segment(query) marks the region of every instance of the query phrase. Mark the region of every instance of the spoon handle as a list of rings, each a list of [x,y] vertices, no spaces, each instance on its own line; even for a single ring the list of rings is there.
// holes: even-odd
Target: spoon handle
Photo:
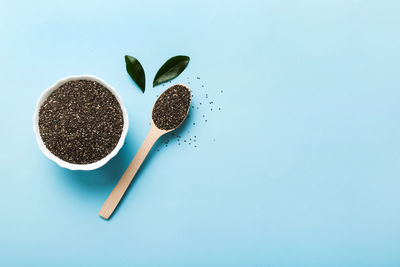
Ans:
[[[141,165],[154,144],[163,133],[159,130],[152,126],[147,136],[142,145],[131,162],[123,175],[103,205],[99,213],[99,215],[105,219],[109,219],[112,214],[118,205]]]

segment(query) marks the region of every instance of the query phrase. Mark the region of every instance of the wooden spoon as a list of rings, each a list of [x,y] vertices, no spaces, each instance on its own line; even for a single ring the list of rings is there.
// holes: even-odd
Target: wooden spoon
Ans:
[[[118,205],[141,165],[150,151],[152,147],[159,138],[163,135],[174,130],[180,126],[187,116],[189,110],[190,104],[190,89],[185,85],[179,84],[171,87],[166,90],[159,96],[154,105],[152,114],[154,114],[154,110],[159,100],[168,90],[172,90],[174,88],[179,88],[180,93],[186,94],[185,90],[189,90],[189,103],[186,110],[185,117],[181,118],[182,120],[178,125],[171,129],[160,129],[155,123],[152,115],[150,127],[150,130],[146,138],[121,178],[103,205],[99,213],[100,216],[105,219],[109,219]]]

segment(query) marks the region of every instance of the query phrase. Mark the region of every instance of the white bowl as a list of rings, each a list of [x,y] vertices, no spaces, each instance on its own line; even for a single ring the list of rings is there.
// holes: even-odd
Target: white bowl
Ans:
[[[106,83],[102,80],[94,76],[88,75],[81,75],[77,76],[70,76],[65,78],[58,81],[53,85],[44,91],[41,95],[37,103],[35,112],[33,118],[33,128],[36,138],[38,144],[40,149],[43,153],[47,157],[55,162],[60,166],[72,170],[93,170],[99,168],[108,162],[112,158],[116,155],[121,148],[123,146],[128,129],[129,124],[128,115],[125,107],[120,96],[115,89]],[[51,93],[65,83],[74,80],[86,80],[95,81],[101,84],[107,88],[116,98],[120,105],[122,110],[124,123],[122,132],[119,140],[116,146],[110,154],[98,161],[93,163],[87,164],[75,164],[67,162],[59,158],[50,152],[45,145],[40,134],[39,125],[39,114],[40,108],[43,103]]]

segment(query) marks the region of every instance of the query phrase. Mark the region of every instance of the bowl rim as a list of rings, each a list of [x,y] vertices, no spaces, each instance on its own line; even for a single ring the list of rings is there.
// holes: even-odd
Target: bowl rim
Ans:
[[[43,154],[48,158],[56,163],[60,166],[72,170],[93,170],[101,167],[117,154],[122,147],[125,141],[129,126],[129,121],[128,114],[124,105],[121,97],[115,89],[104,81],[96,76],[84,74],[86,75],[82,75],[68,76],[64,78],[59,80],[51,86],[46,89],[40,96],[37,102],[35,111],[33,117],[33,130],[35,134],[38,145]],[[39,125],[39,112],[41,107],[43,103],[52,92],[67,82],[76,80],[86,80],[95,81],[101,84],[109,90],[116,98],[122,110],[124,123],[123,124],[123,129],[119,140],[115,148],[105,157],[98,161],[88,164],[78,164],[70,163],[59,158],[49,151],[45,145],[40,134]]]

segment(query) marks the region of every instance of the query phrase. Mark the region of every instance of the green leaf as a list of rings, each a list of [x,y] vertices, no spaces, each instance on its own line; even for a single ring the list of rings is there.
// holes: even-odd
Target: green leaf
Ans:
[[[166,82],[175,78],[181,73],[182,73],[188,64],[190,59],[188,56],[179,55],[174,57],[173,57],[166,61],[163,65],[158,71],[154,79],[153,83],[153,87],[162,83]]]
[[[131,56],[127,55],[125,55],[126,69],[131,78],[135,81],[135,83],[139,86],[143,93],[145,92],[145,75],[144,70],[140,62],[135,58]]]

